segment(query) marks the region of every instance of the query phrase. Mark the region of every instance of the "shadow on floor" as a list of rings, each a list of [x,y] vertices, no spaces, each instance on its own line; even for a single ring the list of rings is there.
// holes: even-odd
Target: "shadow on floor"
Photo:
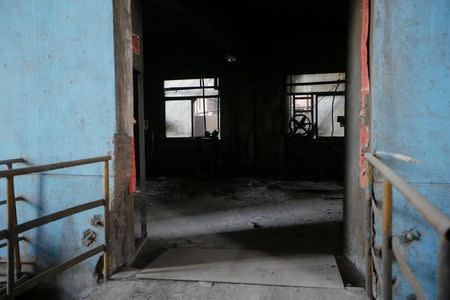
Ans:
[[[256,250],[272,255],[285,255],[303,253],[322,253],[333,254],[337,259],[344,283],[354,286],[362,286],[362,277],[342,255],[342,208],[343,202],[342,187],[332,182],[287,181],[271,179],[257,179],[249,178],[201,180],[197,178],[166,178],[151,182],[148,194],[143,196],[147,206],[147,218],[148,238],[139,251],[134,266],[142,269],[169,248],[179,247]]]

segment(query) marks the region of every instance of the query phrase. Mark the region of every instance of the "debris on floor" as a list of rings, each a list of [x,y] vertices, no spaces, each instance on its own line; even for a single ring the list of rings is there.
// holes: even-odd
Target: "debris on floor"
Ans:
[[[254,222],[247,221],[247,224],[251,227],[255,229],[262,228],[262,226]]]
[[[213,286],[213,282],[207,281],[199,281],[199,285],[203,287],[210,288]]]

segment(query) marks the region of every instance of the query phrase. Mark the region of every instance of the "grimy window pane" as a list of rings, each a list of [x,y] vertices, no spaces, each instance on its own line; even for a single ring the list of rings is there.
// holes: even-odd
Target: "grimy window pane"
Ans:
[[[302,114],[308,117],[311,117],[315,127],[318,131],[313,131],[314,136],[330,137],[331,136],[340,137],[344,136],[344,129],[337,121],[337,116],[344,116],[345,110],[345,97],[341,95],[336,95],[334,99],[334,105],[332,105],[333,101],[332,94],[345,92],[345,82],[339,81],[345,81],[346,73],[326,73],[322,74],[313,74],[293,75],[287,76],[287,86],[286,90],[288,94],[289,116],[290,123],[296,114]],[[310,101],[301,98],[314,98],[314,106],[310,106]],[[327,96],[320,95],[325,92]]]
[[[220,101],[218,88],[219,80],[214,78],[200,78],[196,79],[190,79],[168,80],[164,80],[164,95],[166,99],[166,137],[170,138],[179,137],[202,137],[206,136],[219,137],[212,133],[216,130],[220,133],[220,109],[219,105]],[[202,100],[204,96],[206,100]]]
[[[191,100],[177,100],[175,101],[165,101],[165,113],[166,133],[166,137],[192,137],[192,123]]]
[[[333,96],[327,96],[325,97],[319,97],[318,108],[318,135],[326,137],[327,136],[335,136],[340,137],[344,136],[344,127],[340,127],[340,125],[337,121],[337,116],[345,116],[345,96],[335,96],[334,102],[333,119],[332,118],[332,112]],[[332,121],[334,126],[334,133],[332,129]]]
[[[215,130],[219,131],[218,125],[219,119],[219,100],[214,98],[206,98],[204,103],[202,98],[198,98],[194,103],[194,137],[205,136],[205,130],[211,133]],[[205,122],[206,124],[206,130],[205,129]],[[205,106],[203,108],[203,103]]]
[[[332,81],[341,80],[345,80],[345,73],[327,73],[323,74],[313,74],[295,75],[291,75],[288,79],[288,83],[298,83],[315,82]],[[338,91],[336,92],[345,91],[345,83],[338,84],[333,83],[333,84],[308,85],[300,86],[291,86],[287,92],[304,93],[325,92]]]
[[[203,89],[199,88],[198,89],[194,89],[182,90],[183,89],[178,90],[174,90],[164,91],[165,97],[188,97],[203,96]],[[217,96],[218,94],[218,90],[210,88],[205,88],[204,90],[205,96]]]
[[[202,79],[194,79],[171,80],[164,80],[164,88],[169,90],[164,90],[165,97],[188,97],[203,96],[203,92],[207,96],[218,96],[218,90],[214,86],[214,78],[206,78]],[[204,85],[205,89],[202,89],[202,80]]]
[[[165,80],[164,83],[164,88],[185,87],[199,87],[201,86],[200,82],[200,78],[196,79],[191,79],[171,80]],[[204,85],[205,87],[209,87],[214,86],[214,78],[204,78]]]

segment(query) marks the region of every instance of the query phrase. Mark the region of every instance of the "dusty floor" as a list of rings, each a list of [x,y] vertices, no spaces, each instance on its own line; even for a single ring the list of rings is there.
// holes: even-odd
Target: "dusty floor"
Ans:
[[[343,190],[341,186],[328,182],[321,183],[244,178],[215,180],[211,179],[163,178],[149,182],[150,190],[146,197],[148,239],[156,244],[160,243],[166,247],[239,248],[271,248],[286,251],[312,250],[322,252],[339,252],[339,244],[341,231]]]
[[[354,274],[351,268],[341,256],[343,193],[342,187],[332,182],[314,182],[245,178],[229,179],[159,178],[149,182],[149,192],[142,196],[146,204],[148,239],[142,247],[135,264],[137,269],[117,274],[114,279],[99,286],[87,299],[246,299],[365,299],[364,290],[355,286],[362,286],[360,277]],[[335,289],[323,288],[307,288],[183,281],[157,280],[138,280],[135,273],[154,259],[166,249],[175,247],[255,249],[272,253],[329,253],[335,255],[346,288]]]
[[[364,293],[361,288],[349,286],[361,286],[360,278],[352,273],[351,268],[341,256],[343,187],[331,182],[315,182],[244,178],[226,179],[190,178],[166,178],[162,177],[149,182],[149,192],[143,197],[146,204],[148,239],[142,247],[135,266],[141,269],[163,252],[163,248],[188,247],[230,249],[228,248],[253,249],[279,253],[296,252],[331,253],[336,256],[346,289],[299,288],[238,284],[190,282],[163,280],[138,280],[133,272],[118,274],[118,278],[99,287],[88,299],[127,299],[131,298],[142,299],[364,299]]]
[[[308,300],[312,299],[325,300],[342,300],[347,299],[352,300],[367,299],[362,288],[343,288],[339,289],[282,287],[255,285],[202,282],[191,282],[160,280],[139,280],[135,278],[136,271],[127,271],[119,274],[110,281],[103,284],[84,299],[89,300],[119,300],[132,299],[137,300],[144,299],[167,300],[177,299],[184,300],[216,300],[232,299],[241,300],[256,300],[263,299],[267,300],[302,299]]]
[[[360,299],[365,299],[361,278],[341,256],[342,249],[343,187],[331,182],[313,182],[269,179],[238,178],[232,179],[186,178],[158,178],[148,183],[150,188],[147,194],[138,196],[146,204],[148,238],[139,251],[134,268],[114,275],[113,279],[98,286],[94,291],[84,291],[85,299],[162,299]],[[178,247],[210,248],[227,249],[250,249],[270,253],[329,253],[336,257],[345,288],[308,288],[220,283],[191,281],[147,280],[136,278],[136,273],[168,248]],[[46,298],[45,290],[42,299]]]

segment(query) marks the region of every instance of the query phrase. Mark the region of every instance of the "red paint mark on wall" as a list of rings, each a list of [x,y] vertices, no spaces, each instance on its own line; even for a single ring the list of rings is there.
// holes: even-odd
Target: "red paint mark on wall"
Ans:
[[[369,76],[368,63],[369,65],[368,56],[368,51],[367,46],[369,31],[369,0],[363,0],[362,22],[361,45],[361,93],[368,94],[369,92]]]
[[[131,143],[131,173],[129,185],[129,192],[130,194],[136,192],[136,170],[135,151],[135,143],[134,138],[133,136]]]
[[[136,164],[135,145],[135,140],[134,135],[131,140],[131,173],[129,185],[129,193],[135,193],[137,189],[136,184],[137,186],[136,173]],[[136,122],[137,121],[133,119],[133,126],[135,126]]]
[[[132,44],[133,54],[140,55],[141,49],[140,39],[139,35],[135,34],[132,34]]]
[[[368,184],[366,168],[367,166],[364,157],[364,155],[369,145],[370,135],[369,128],[367,124],[367,98],[369,94],[370,86],[368,63],[369,65],[367,44],[369,32],[369,0],[362,0],[362,19],[361,42],[361,84],[360,107],[360,138],[359,165],[360,169],[359,176],[359,183],[361,188],[366,188]]]
[[[368,186],[368,182],[366,174],[366,163],[364,155],[367,148],[369,144],[369,130],[368,126],[364,125],[360,125],[360,147],[359,164],[360,168],[359,177],[359,183],[361,188],[365,188]]]
[[[367,148],[369,144],[369,137],[370,139],[369,132],[369,128],[366,126],[360,126],[360,139],[361,145],[365,148]]]

